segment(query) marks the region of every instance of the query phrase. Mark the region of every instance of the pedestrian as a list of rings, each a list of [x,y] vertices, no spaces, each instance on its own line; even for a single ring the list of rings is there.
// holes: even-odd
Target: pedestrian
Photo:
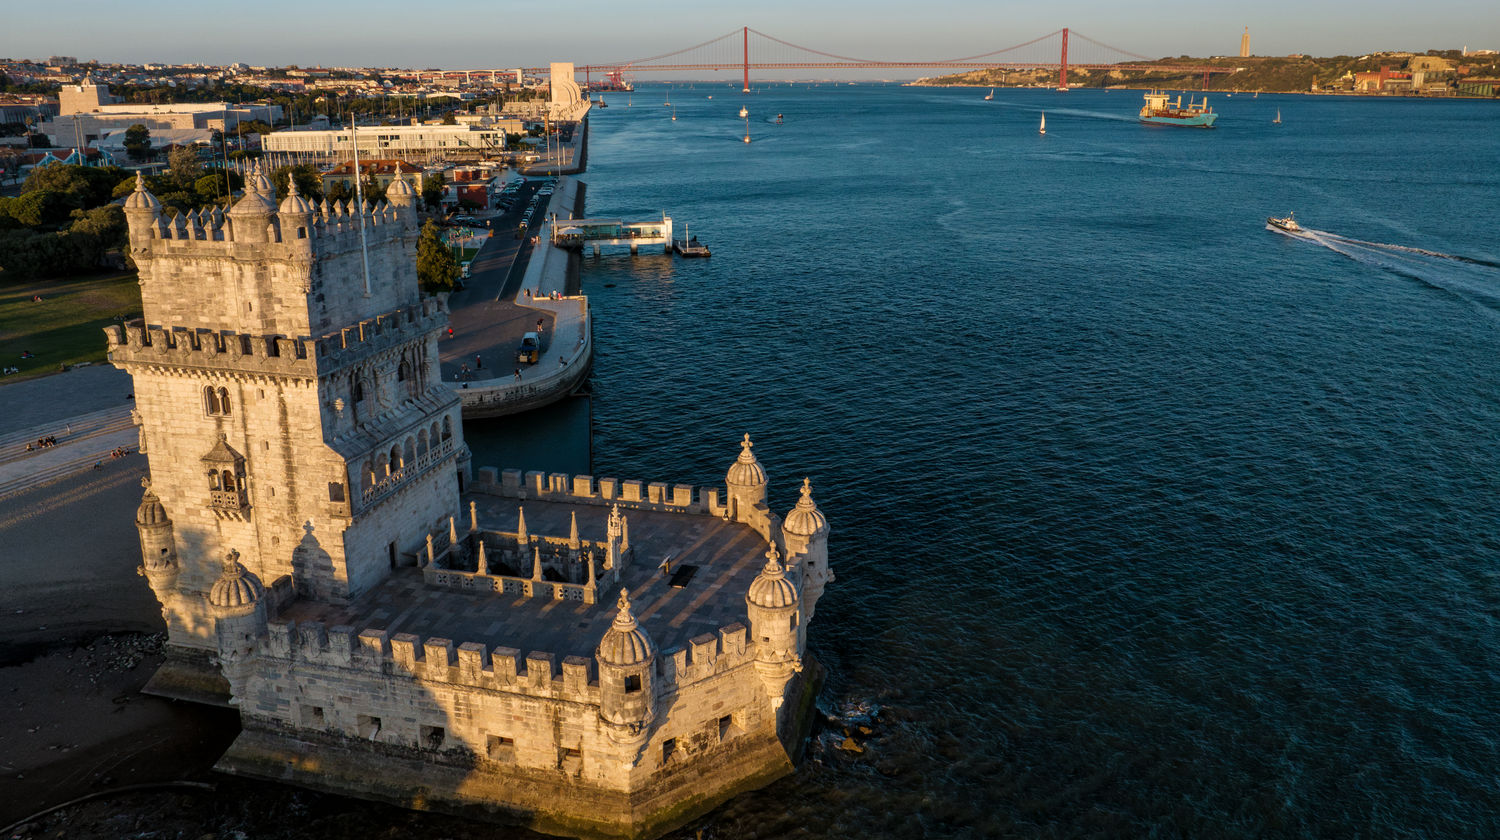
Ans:
[[[454,334],[453,328],[450,325],[447,329],[447,334],[449,338],[452,338]]]
[[[522,377],[521,370],[516,367],[514,375],[515,380],[519,381]]]
[[[565,367],[567,363],[564,357],[560,355],[559,360],[560,367]]]
[[[480,354],[476,354],[475,359],[475,370],[482,369],[482,359]]]

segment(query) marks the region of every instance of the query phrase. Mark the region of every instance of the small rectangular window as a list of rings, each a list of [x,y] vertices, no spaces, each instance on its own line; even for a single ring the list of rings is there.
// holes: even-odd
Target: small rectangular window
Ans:
[[[381,729],[381,718],[376,716],[364,715],[357,715],[357,734],[361,737],[373,741],[379,733]]]
[[[325,725],[325,718],[323,706],[303,705],[302,710],[303,726],[310,728],[323,728]]]
[[[514,740],[508,737],[491,734],[487,736],[487,752],[490,759],[498,761],[509,761],[514,759]]]
[[[640,691],[642,683],[639,675],[632,674],[625,677],[624,682],[625,693],[635,693]]]
[[[341,503],[345,501],[345,490],[343,482],[331,482],[328,484],[329,498],[331,502]]]
[[[721,716],[718,722],[719,730],[719,736],[721,741],[727,740],[732,735],[733,725],[733,719],[732,715]]]
[[[423,725],[419,727],[419,747],[435,750],[442,748],[446,735],[444,727]]]
[[[665,764],[676,752],[676,743],[675,738],[664,740],[662,747],[662,760]]]

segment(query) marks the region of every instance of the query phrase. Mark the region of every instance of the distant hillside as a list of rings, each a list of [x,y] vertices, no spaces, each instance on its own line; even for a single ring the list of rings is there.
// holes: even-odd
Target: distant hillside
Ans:
[[[1500,56],[1463,56],[1457,51],[1431,51],[1424,53],[1385,53],[1362,56],[1311,57],[1307,56],[1195,58],[1184,56],[1148,62],[1154,64],[1208,66],[1228,69],[1233,72],[1211,74],[1208,89],[1234,91],[1305,92],[1315,87],[1324,90],[1353,89],[1352,74],[1378,71],[1384,67],[1399,71],[1408,69],[1410,64],[1424,70],[1429,84],[1475,77],[1494,77],[1500,74]],[[1201,73],[1090,70],[1070,66],[1068,77],[1069,87],[1135,87],[1200,88],[1204,81]],[[1009,70],[994,68],[918,80],[916,85],[996,87],[1056,85],[1059,77],[1056,70]]]

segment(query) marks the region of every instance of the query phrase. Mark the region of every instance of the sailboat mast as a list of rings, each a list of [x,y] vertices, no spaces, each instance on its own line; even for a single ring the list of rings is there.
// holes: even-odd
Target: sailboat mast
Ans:
[[[371,289],[369,272],[367,243],[365,225],[365,211],[357,139],[357,123],[351,109],[350,116],[351,138],[354,154],[354,177],[356,184],[356,198],[359,210],[359,223],[363,276],[363,294],[366,298],[371,296]]]

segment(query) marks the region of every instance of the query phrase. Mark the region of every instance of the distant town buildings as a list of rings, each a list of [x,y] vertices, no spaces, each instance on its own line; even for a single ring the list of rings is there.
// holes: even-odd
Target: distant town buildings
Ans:
[[[59,92],[59,109],[57,118],[43,122],[39,129],[54,145],[82,147],[94,143],[114,129],[122,130],[139,123],[152,131],[184,129],[197,129],[207,131],[233,129],[240,121],[260,120],[270,123],[282,119],[282,108],[277,105],[230,105],[225,103],[149,104],[126,104],[111,94],[107,85],[98,84],[89,76],[81,84],[63,85]]]

